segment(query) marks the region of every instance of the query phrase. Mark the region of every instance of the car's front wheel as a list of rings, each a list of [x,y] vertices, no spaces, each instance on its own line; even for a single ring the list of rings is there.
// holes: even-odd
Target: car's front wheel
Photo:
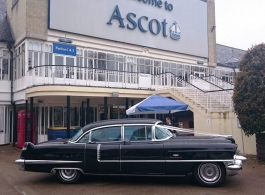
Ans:
[[[58,178],[60,181],[60,182],[69,184],[72,183],[76,183],[79,179],[81,176],[81,172],[77,170],[73,169],[60,169],[56,171],[56,174]]]
[[[225,180],[226,176],[226,172],[225,167],[223,163],[205,162],[206,163],[201,163],[196,165],[194,168],[193,172],[195,180],[201,185],[203,186],[214,187],[220,186]]]

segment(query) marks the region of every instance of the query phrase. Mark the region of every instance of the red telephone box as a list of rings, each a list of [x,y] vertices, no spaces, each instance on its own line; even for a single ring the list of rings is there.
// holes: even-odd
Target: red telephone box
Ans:
[[[35,122],[35,118],[33,114],[33,121],[32,138],[34,140],[30,140],[30,114],[29,110],[26,117],[26,111],[24,110],[22,110],[18,112],[17,125],[17,146],[18,148],[22,148],[24,144],[25,140],[25,122],[27,122],[27,141],[29,141],[35,144]]]

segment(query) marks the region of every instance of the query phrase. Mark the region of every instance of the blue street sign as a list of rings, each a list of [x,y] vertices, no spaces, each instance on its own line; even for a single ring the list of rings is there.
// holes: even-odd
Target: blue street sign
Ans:
[[[76,56],[76,46],[71,45],[67,45],[63,44],[53,43],[53,53],[65,55]]]

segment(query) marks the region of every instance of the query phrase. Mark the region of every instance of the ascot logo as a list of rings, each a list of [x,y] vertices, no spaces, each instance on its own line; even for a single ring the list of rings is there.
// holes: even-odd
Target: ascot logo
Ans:
[[[178,26],[176,22],[171,26],[170,33],[170,37],[174,40],[179,40],[181,38],[180,33],[181,35],[181,30],[179,26]]]
[[[168,36],[168,31],[167,22],[165,18],[162,22],[156,19],[151,19],[147,16],[143,16],[137,17],[137,15],[136,14],[131,12],[126,15],[127,22],[123,16],[122,18],[122,16],[119,8],[117,4],[108,22],[107,23],[108,25],[112,25],[112,23],[115,19],[118,23],[120,28],[126,28],[130,30],[134,30],[138,28],[141,32],[146,33],[149,31],[152,34],[156,36],[160,34],[162,34],[163,38]],[[180,27],[178,26],[176,22],[169,28],[170,30],[170,37],[174,40],[178,40],[182,37],[180,36],[181,32]]]

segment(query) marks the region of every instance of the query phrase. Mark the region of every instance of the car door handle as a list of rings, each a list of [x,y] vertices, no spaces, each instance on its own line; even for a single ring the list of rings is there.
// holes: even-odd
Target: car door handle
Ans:
[[[0,133],[3,133],[4,131],[5,130],[0,130]]]

